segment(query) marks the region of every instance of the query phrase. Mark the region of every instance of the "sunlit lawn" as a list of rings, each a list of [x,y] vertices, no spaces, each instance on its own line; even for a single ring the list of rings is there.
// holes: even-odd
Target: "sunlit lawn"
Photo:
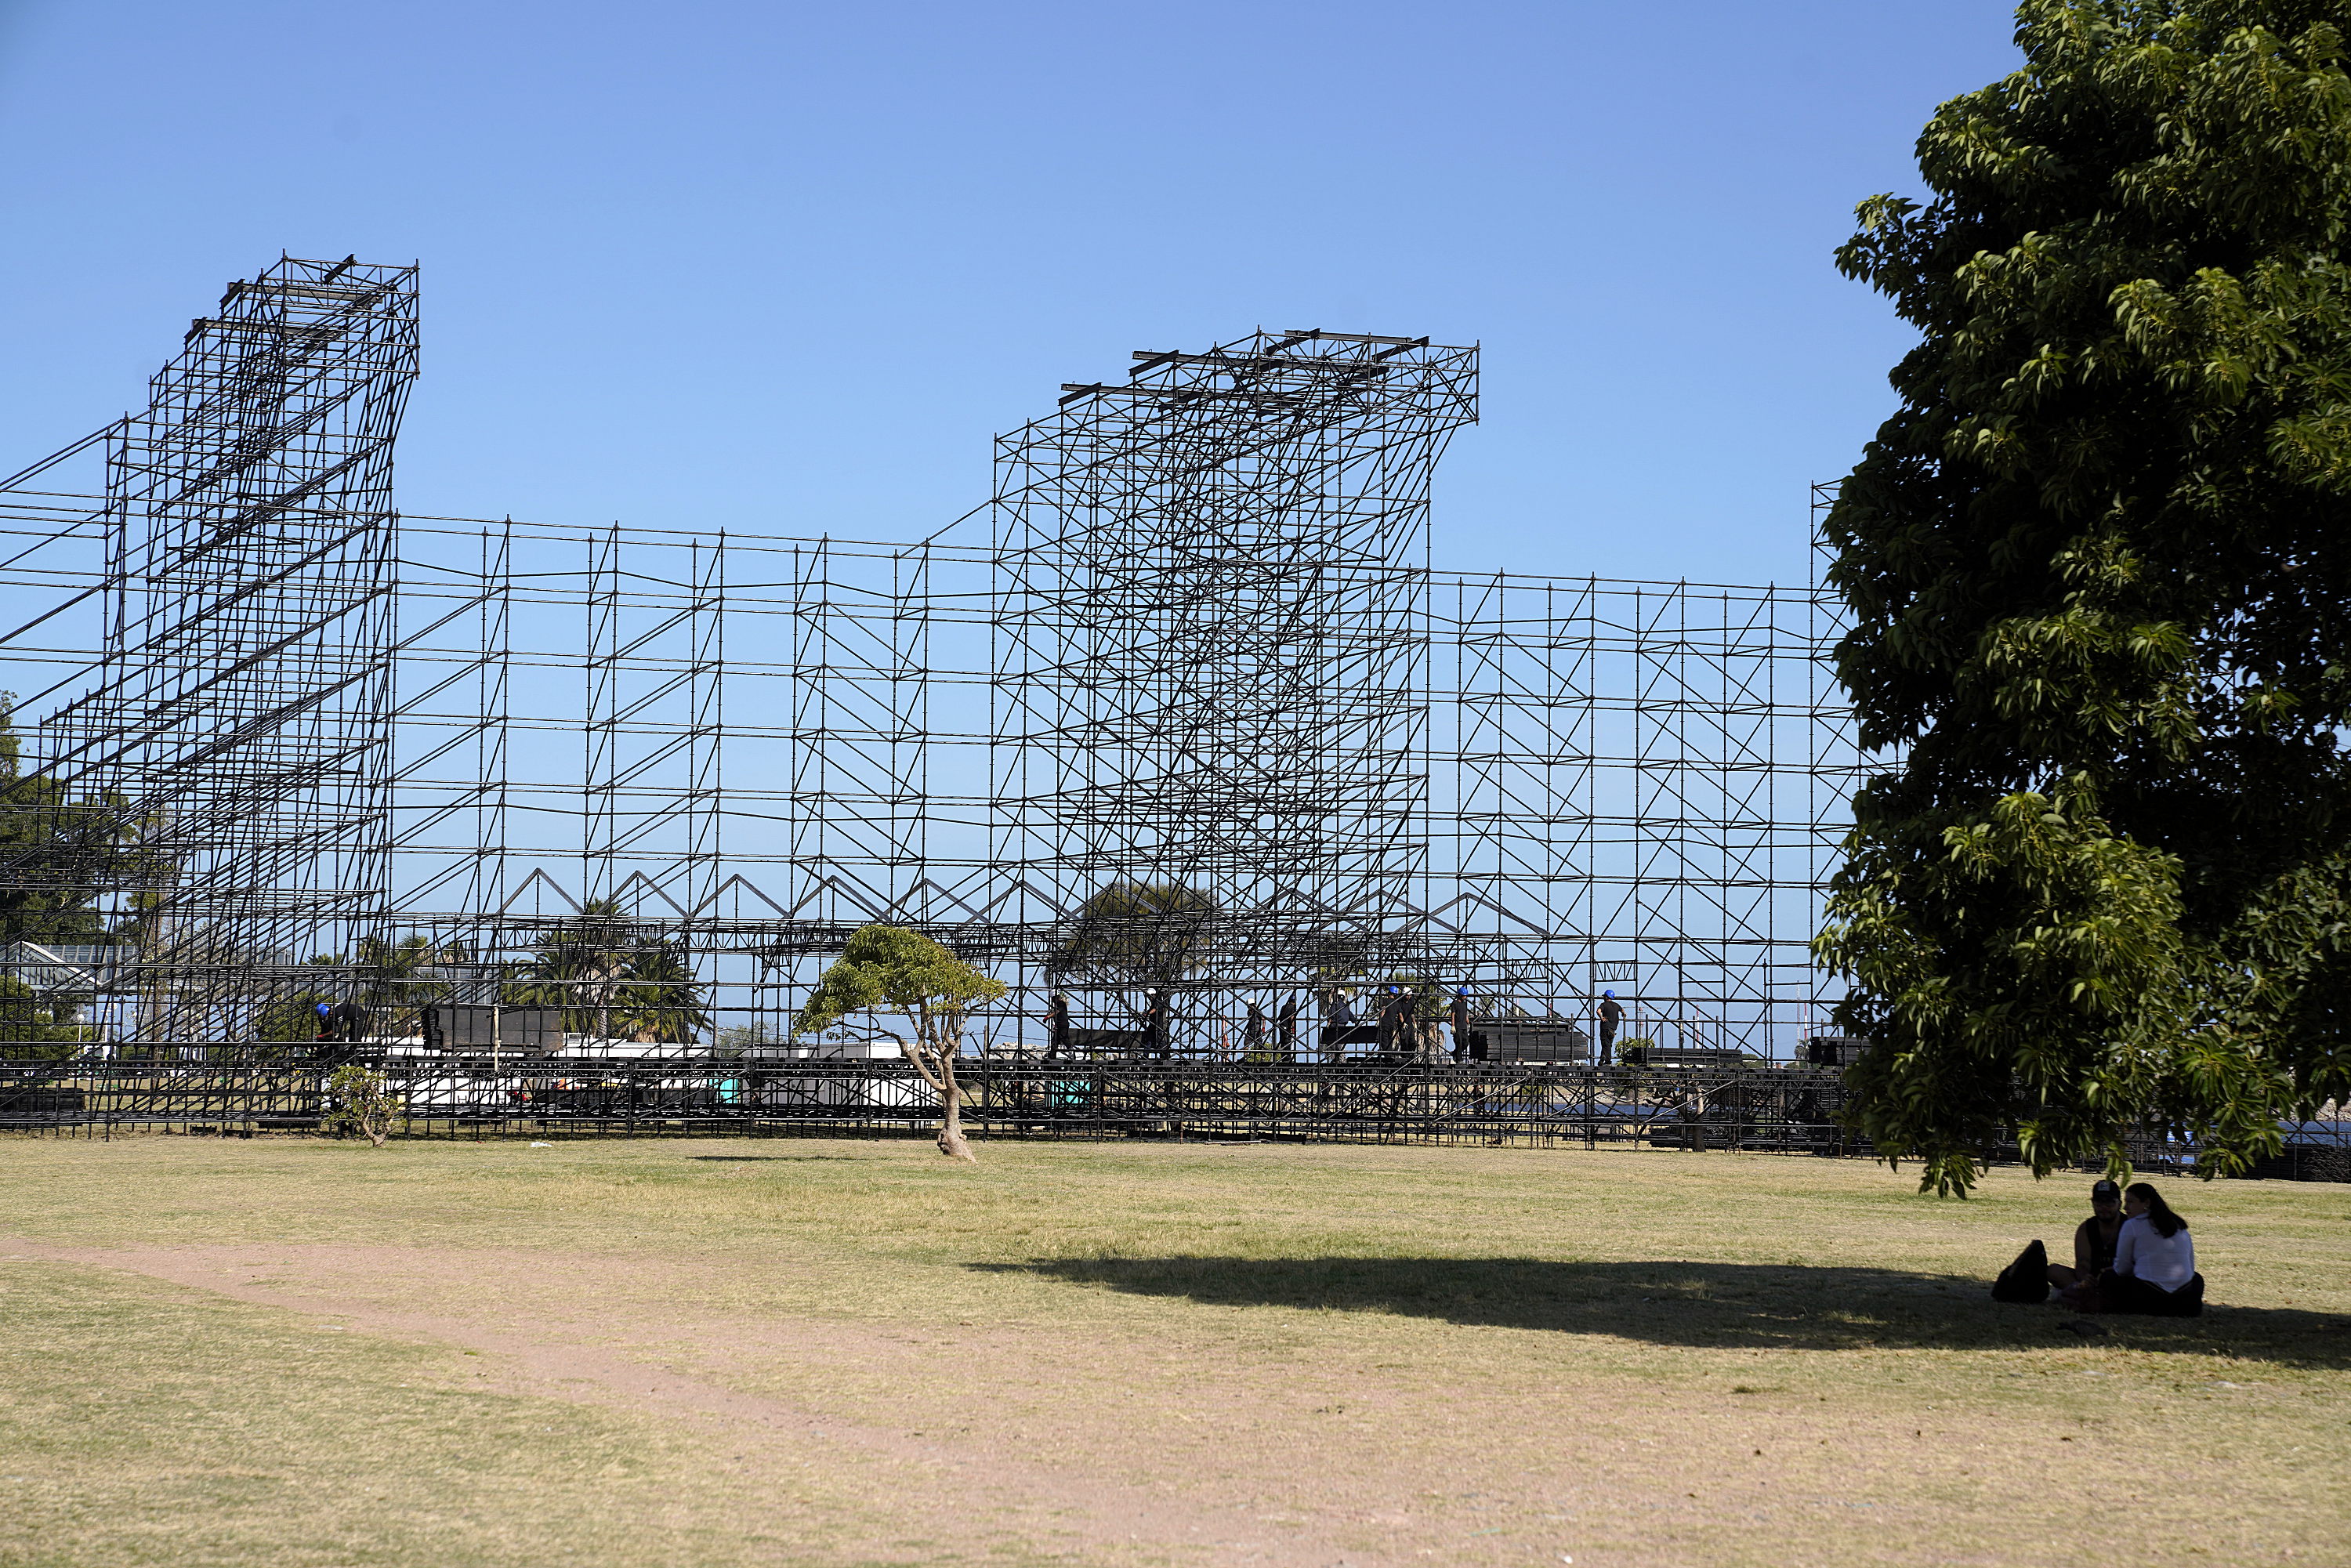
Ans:
[[[1994,1306],[1984,1282],[2032,1235],[2063,1257],[2087,1178],[2041,1184],[2001,1171],[1968,1204],[1917,1197],[1907,1177],[1859,1163],[1761,1156],[1402,1147],[988,1144],[977,1170],[944,1163],[925,1144],[773,1140],[354,1145],[155,1137],[111,1142],[0,1139],[1,1220],[0,1563],[320,1563],[1196,1561],[1730,1564],[2351,1562],[2351,1187],[2280,1183],[2165,1184],[2196,1234],[2214,1307],[2201,1321],[2108,1320],[2109,1336],[2080,1340],[2055,1310]]]

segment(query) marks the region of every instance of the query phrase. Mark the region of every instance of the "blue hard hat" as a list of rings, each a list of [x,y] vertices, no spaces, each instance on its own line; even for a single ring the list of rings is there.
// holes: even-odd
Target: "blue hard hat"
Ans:
[[[323,1016],[327,1015],[330,1010],[329,1005],[322,1002],[316,1005],[316,1010],[319,1015]]]
[[[1606,989],[1603,991],[1604,998],[1614,999],[1614,993],[1613,989]]]

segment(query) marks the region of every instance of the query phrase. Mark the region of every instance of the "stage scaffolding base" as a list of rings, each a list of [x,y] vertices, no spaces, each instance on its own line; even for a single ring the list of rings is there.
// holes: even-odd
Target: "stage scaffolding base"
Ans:
[[[1844,1096],[1834,1071],[1780,1067],[1640,1070],[1416,1062],[1284,1065],[1026,1061],[964,1064],[965,1126],[977,1137],[1325,1141],[1661,1147],[1843,1155],[1859,1153],[1834,1122]],[[904,1064],[882,1060],[756,1064],[712,1058],[622,1062],[554,1059],[494,1061],[486,1058],[396,1059],[381,1064],[403,1110],[400,1129],[406,1136],[590,1135],[924,1135],[935,1123],[935,1095]],[[181,1128],[235,1135],[316,1129],[327,1063],[287,1061],[13,1063],[0,1085],[0,1131]]]
[[[1837,1123],[1845,1094],[1837,1069],[1764,1064],[1719,1068],[1602,1068],[1516,1064],[966,1061],[960,1069],[966,1129],[979,1139],[1370,1143],[1731,1152],[1869,1157],[1870,1150]],[[927,1138],[936,1124],[935,1097],[903,1062],[820,1060],[775,1065],[710,1057],[635,1061],[483,1057],[398,1058],[378,1062],[402,1108],[394,1135],[413,1138],[765,1136]],[[101,1137],[144,1131],[240,1137],[318,1132],[330,1061],[0,1061],[0,1133]],[[2288,1154],[2247,1174],[2274,1179],[2351,1181],[2342,1124],[2325,1122],[2288,1130]],[[2141,1171],[2190,1174],[2193,1153],[2154,1134],[2130,1145],[2131,1162]],[[1991,1163],[2016,1163],[2020,1151],[2011,1144],[1984,1151]]]

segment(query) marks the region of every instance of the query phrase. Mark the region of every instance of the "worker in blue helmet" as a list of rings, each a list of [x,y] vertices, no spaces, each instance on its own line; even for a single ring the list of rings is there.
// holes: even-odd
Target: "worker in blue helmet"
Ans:
[[[1609,1066],[1614,1040],[1625,1015],[1623,1007],[1615,1000],[1613,989],[1604,989],[1595,1010],[1598,1021],[1599,1038],[1597,1061],[1600,1066]]]

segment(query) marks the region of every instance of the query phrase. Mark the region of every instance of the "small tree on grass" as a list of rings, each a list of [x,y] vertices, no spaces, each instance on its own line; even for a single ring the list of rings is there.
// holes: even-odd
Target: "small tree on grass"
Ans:
[[[326,1080],[323,1089],[325,1103],[321,1119],[322,1129],[340,1134],[350,1133],[364,1135],[378,1148],[388,1139],[396,1103],[390,1092],[385,1075],[380,1071],[351,1062],[339,1068]]]
[[[959,1092],[954,1065],[965,1018],[973,1006],[1002,997],[1005,985],[965,964],[931,938],[905,928],[872,923],[852,936],[841,957],[827,968],[793,1023],[795,1038],[828,1030],[851,1013],[880,1010],[904,1016],[914,1026],[913,1039],[893,1031],[884,1031],[939,1095],[942,1117],[936,1142],[943,1155],[975,1161],[960,1125]]]

